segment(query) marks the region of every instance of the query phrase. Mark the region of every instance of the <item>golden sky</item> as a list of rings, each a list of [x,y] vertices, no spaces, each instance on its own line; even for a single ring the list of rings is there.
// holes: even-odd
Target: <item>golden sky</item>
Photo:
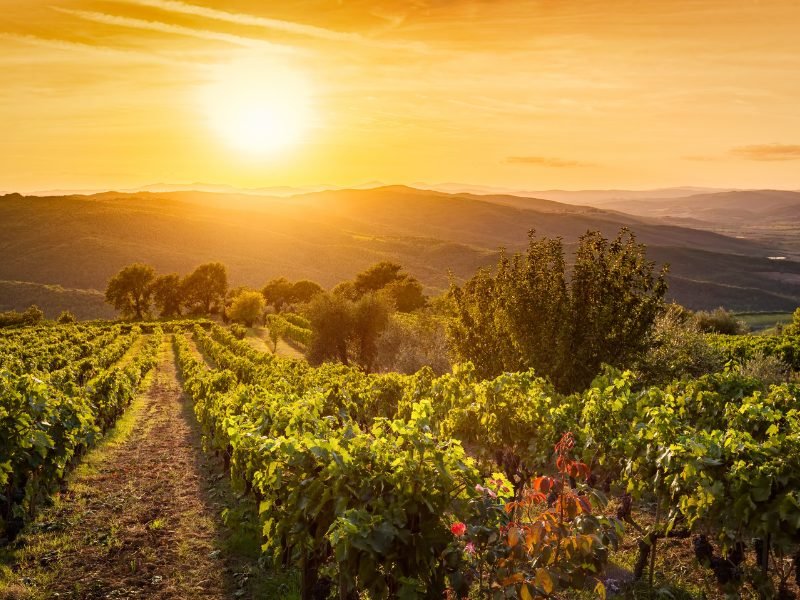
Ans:
[[[458,182],[524,189],[622,187],[644,188],[671,185],[800,188],[800,3],[796,0],[298,0],[0,0],[0,192],[52,189],[118,189],[160,182],[207,182],[247,187],[323,184]]]

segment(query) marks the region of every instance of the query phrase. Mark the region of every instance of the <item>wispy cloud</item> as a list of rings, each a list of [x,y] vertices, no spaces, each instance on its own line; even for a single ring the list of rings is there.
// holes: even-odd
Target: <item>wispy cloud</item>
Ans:
[[[30,45],[59,50],[82,52],[104,57],[126,61],[136,60],[145,62],[185,67],[196,63],[167,57],[158,54],[91,44],[70,41],[52,38],[47,38],[26,34],[19,34],[0,32],[0,39]],[[35,61],[36,57],[32,56],[30,61]],[[52,55],[46,59],[52,62]]]
[[[339,31],[316,26],[278,19],[264,17],[250,14],[226,11],[187,3],[177,0],[116,0],[116,1],[143,6],[186,15],[191,15],[224,22],[252,27],[256,27],[324,40],[338,42],[347,42],[392,48],[416,49],[420,50],[424,49],[424,45],[419,43],[395,42],[375,39],[356,33]]]
[[[53,7],[57,11],[89,21],[114,26],[131,28],[185,36],[228,43],[249,48],[258,48],[283,53],[295,53],[295,49],[291,47],[253,38],[213,31],[197,29],[155,21],[151,21],[96,12]]]
[[[800,160],[800,145],[780,144],[763,144],[761,145],[751,145],[738,147],[731,150],[731,154],[740,158],[757,161],[779,161]]]
[[[567,160],[554,157],[536,156],[511,156],[506,159],[506,163],[513,164],[539,166],[553,168],[581,168],[595,166],[593,163],[589,163],[571,160]]]

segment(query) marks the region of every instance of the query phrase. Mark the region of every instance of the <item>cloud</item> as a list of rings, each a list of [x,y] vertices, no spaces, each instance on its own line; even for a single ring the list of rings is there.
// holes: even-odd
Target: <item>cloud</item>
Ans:
[[[349,42],[398,49],[409,49],[424,50],[424,45],[418,43],[394,42],[373,39],[357,33],[337,31],[321,27],[249,14],[232,12],[190,4],[177,0],[116,0],[119,1],[181,14],[197,16],[229,23],[253,27],[257,27],[324,40],[336,42]]]
[[[96,12],[52,7],[57,11],[86,20],[107,25],[147,30],[170,34],[180,35],[228,43],[249,48],[261,48],[283,53],[291,53],[295,51],[293,48],[257,39],[213,31],[195,29],[187,27],[154,21],[151,21]]]
[[[732,155],[749,160],[762,161],[777,161],[800,160],[800,145],[778,144],[763,144],[761,145],[751,145],[738,147],[731,150]]]
[[[90,44],[51,38],[47,38],[31,35],[0,32],[0,38],[14,42],[31,45],[63,51],[73,51],[93,54],[98,56],[126,61],[137,60],[144,62],[184,67],[193,65],[193,62],[186,61],[163,56],[157,54]],[[31,57],[31,62],[35,61],[35,57]],[[52,56],[48,58],[52,63]]]
[[[595,166],[594,164],[571,160],[566,160],[554,157],[534,156],[511,156],[506,159],[506,163],[513,164],[540,166],[554,168],[579,168]]]

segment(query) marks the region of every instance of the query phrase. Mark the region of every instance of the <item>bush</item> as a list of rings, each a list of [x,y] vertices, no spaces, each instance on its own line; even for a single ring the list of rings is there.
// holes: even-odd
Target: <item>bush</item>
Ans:
[[[445,323],[444,319],[426,314],[409,314],[397,313],[391,316],[387,327],[378,339],[377,348],[376,369],[386,372],[393,371],[412,375],[427,365],[439,376],[451,370]]]
[[[743,376],[755,378],[763,382],[766,386],[779,384],[787,381],[790,374],[790,367],[778,357],[773,355],[769,355],[762,351],[755,356],[743,361],[740,368],[740,372]]]
[[[266,307],[266,302],[262,294],[256,291],[242,291],[234,300],[227,314],[230,319],[235,322],[241,323],[249,327],[262,320]]]
[[[56,321],[60,324],[73,324],[77,322],[75,315],[69,311],[65,311],[67,310],[61,312]]]
[[[698,377],[704,374],[720,371],[724,366],[726,358],[723,352],[711,344],[706,335],[701,332],[694,318],[678,305],[674,304],[655,320],[651,345],[635,365],[635,369],[640,375],[642,383],[649,385],[661,385],[687,376]]]
[[[729,335],[737,335],[746,333],[750,330],[744,321],[737,319],[735,315],[731,312],[720,307],[712,311],[700,311],[694,314],[694,319],[700,331],[707,333],[717,333]]]
[[[239,324],[235,323],[230,326],[230,330],[233,336],[237,339],[241,340],[245,338],[247,334],[247,329],[243,326]]]

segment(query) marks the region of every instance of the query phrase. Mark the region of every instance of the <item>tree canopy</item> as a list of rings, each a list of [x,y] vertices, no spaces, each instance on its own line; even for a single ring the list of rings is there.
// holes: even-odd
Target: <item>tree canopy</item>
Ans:
[[[183,298],[181,286],[181,278],[177,273],[158,276],[152,283],[153,301],[161,317],[170,318],[180,316],[183,302]]]
[[[586,387],[605,363],[615,366],[626,366],[646,348],[654,320],[662,309],[666,290],[665,269],[656,274],[654,263],[646,260],[645,249],[628,230],[623,230],[611,242],[598,232],[588,232],[580,238],[573,268],[568,276],[562,239],[537,238],[531,233],[527,253],[511,256],[503,255],[494,272],[481,270],[461,287],[452,284],[451,291],[455,315],[449,330],[453,350],[460,359],[472,361],[481,377],[493,377],[505,371],[517,371],[532,368],[540,375],[547,377],[562,391],[573,391]]]
[[[149,312],[152,293],[152,284],[155,278],[155,271],[152,266],[136,263],[125,267],[116,275],[109,280],[105,293],[105,299],[126,317],[140,319]]]
[[[224,306],[224,302],[228,286],[227,271],[225,265],[219,262],[202,264],[182,281],[182,291],[185,303],[191,310],[204,314],[211,314],[220,311]]]
[[[246,290],[238,294],[234,299],[228,313],[230,320],[252,327],[256,323],[262,321],[266,307],[266,303],[261,293],[256,291]]]

